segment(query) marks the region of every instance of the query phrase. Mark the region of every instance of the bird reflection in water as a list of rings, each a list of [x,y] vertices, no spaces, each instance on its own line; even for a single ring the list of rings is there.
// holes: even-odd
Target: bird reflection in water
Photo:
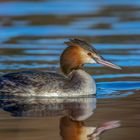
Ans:
[[[62,117],[60,121],[60,127],[61,133],[60,133],[63,139],[64,140],[99,140],[99,135],[103,132],[110,129],[116,128],[120,126],[120,122],[118,121],[112,121],[106,122],[99,127],[86,126],[84,123],[84,121],[79,121],[71,120],[69,117],[65,116],[66,117]]]
[[[18,97],[20,98],[9,97],[11,98],[3,97],[5,98],[0,100],[0,107],[4,110],[10,112],[12,116],[19,117],[46,117],[53,116],[51,117],[61,116],[60,121],[60,134],[63,140],[98,140],[101,133],[107,130],[119,127],[121,122],[117,121],[112,121],[106,122],[99,127],[91,126],[86,126],[84,122],[85,121],[90,117],[92,116],[96,108],[96,98],[94,97],[90,97],[70,98],[48,98],[50,99],[42,98],[24,98]]]

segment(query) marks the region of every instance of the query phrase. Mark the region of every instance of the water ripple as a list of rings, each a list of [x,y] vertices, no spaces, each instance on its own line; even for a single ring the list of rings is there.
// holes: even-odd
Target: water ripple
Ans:
[[[101,82],[97,84],[97,98],[112,98],[125,97],[127,96],[136,93],[133,91],[137,90],[135,91],[140,91],[140,82],[138,81],[117,81],[113,82]]]
[[[0,15],[9,16],[17,16],[26,15],[43,14],[52,14],[63,15],[80,14],[84,14],[92,12],[96,12],[98,10],[98,6],[96,5],[92,5],[91,2],[92,1],[87,2],[81,1],[83,2],[78,1],[74,1],[75,6],[73,7],[73,2],[73,1],[68,2],[66,1],[62,1],[56,2],[58,1],[53,2],[49,1],[48,2],[44,1],[42,2],[10,2],[0,3]],[[66,7],[72,7],[72,11],[71,8],[65,8]],[[9,7],[5,9],[4,7]],[[55,11],[54,9],[55,6]],[[94,8],[92,7],[94,6]]]

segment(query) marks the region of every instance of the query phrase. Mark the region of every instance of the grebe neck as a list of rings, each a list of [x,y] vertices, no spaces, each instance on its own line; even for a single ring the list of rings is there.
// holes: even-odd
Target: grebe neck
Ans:
[[[74,46],[74,47],[72,46],[67,48],[66,48],[62,54],[60,58],[60,63],[61,71],[62,71],[65,76],[66,74],[66,76],[74,70],[77,70],[82,68],[83,64],[80,54],[79,47]]]
[[[93,80],[92,78],[88,73],[81,69],[76,69],[78,70],[73,70],[72,72],[68,74],[68,77],[72,80],[70,81],[76,82],[78,81],[81,82],[79,81],[83,82],[87,82],[85,83],[90,82]]]

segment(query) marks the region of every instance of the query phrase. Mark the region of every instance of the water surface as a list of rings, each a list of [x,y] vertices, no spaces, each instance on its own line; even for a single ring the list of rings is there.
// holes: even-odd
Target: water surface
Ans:
[[[52,0],[0,0],[0,71],[5,73],[10,72],[33,69],[57,71],[59,73],[59,57],[65,47],[66,47],[63,42],[70,38],[77,37],[91,42],[105,58],[121,66],[123,70],[116,70],[98,65],[86,65],[85,70],[90,73],[97,83],[97,96],[93,98],[81,100],[79,99],[67,99],[66,101],[62,99],[54,100],[27,99],[0,99],[1,106],[0,115],[0,138],[6,140],[42,140],[51,139],[55,140],[64,139],[64,134],[67,135],[74,133],[73,130],[80,123],[81,128],[85,130],[89,130],[88,127],[99,127],[104,123],[110,121],[119,120],[121,124],[120,128],[113,129],[102,134],[99,137],[104,140],[132,140],[132,139],[136,140],[140,139],[139,130],[140,132],[140,94],[140,38],[140,0],[119,0],[115,1],[109,0],[79,0],[75,1],[59,0],[60,1]],[[70,112],[83,117],[81,122],[73,122],[69,121],[69,118],[74,119]],[[71,123],[73,129],[69,129],[65,123]],[[84,118],[81,113],[78,114],[78,109],[82,111]],[[82,138],[86,140],[84,132]],[[83,112],[86,108],[88,112]],[[61,131],[65,129],[69,131]]]

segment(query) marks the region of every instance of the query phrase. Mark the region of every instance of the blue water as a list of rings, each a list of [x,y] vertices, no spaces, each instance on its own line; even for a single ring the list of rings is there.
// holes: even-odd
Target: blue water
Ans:
[[[59,57],[65,47],[64,42],[70,38],[81,38],[91,43],[101,54],[104,58],[122,67],[122,70],[114,70],[97,64],[93,65],[89,64],[85,65],[87,73],[88,71],[96,81],[97,85],[97,93],[96,97],[97,101],[97,109],[96,106],[95,100],[87,100],[84,105],[88,105],[87,110],[91,107],[90,103],[94,103],[92,107],[97,110],[91,118],[87,120],[87,123],[91,125],[100,123],[107,120],[121,120],[123,125],[119,129],[112,131],[113,136],[108,133],[104,134],[102,138],[105,140],[118,140],[125,139],[130,140],[135,139],[139,139],[139,125],[140,81],[140,0],[119,0],[115,1],[111,0],[70,0],[25,0],[0,0],[0,71],[5,73],[23,70],[36,69],[46,70],[59,72]],[[29,140],[41,140],[52,139],[56,140],[61,139],[58,133],[57,118],[62,112],[61,111],[72,102],[70,105],[70,110],[75,108],[75,101],[71,100],[66,104],[64,100],[58,100],[57,106],[53,106],[54,112],[49,114],[45,113],[47,107],[52,105],[41,106],[45,101],[34,99],[21,99],[12,101],[4,99],[0,101],[1,107],[0,136],[2,139],[9,140],[9,138],[13,140]],[[45,120],[32,118],[28,119],[12,117],[12,112],[21,117],[24,116],[32,116],[34,113],[47,118]],[[84,111],[86,110],[80,100],[81,109]],[[55,112],[59,111],[61,112],[57,117]],[[18,131],[21,135],[17,136],[16,131]],[[49,119],[51,115],[56,117]],[[40,131],[36,131],[37,126]],[[26,133],[25,130],[31,130]],[[8,118],[10,122],[6,122]],[[16,102],[21,100],[23,102]]]

